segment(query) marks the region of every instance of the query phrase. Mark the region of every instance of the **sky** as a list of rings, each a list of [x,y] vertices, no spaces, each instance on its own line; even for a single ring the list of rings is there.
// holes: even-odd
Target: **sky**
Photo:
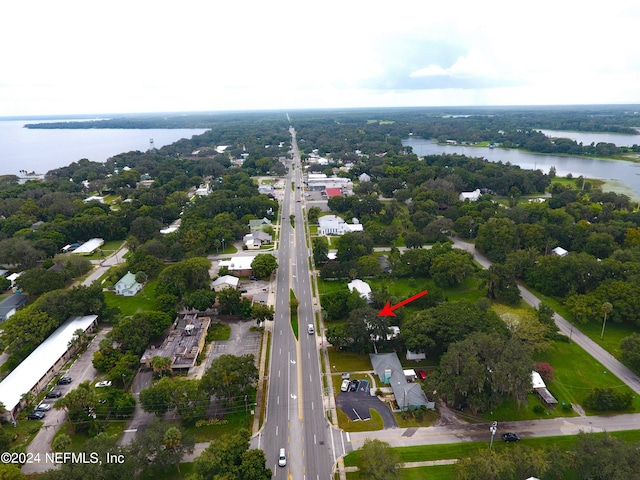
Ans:
[[[0,34],[0,116],[196,111],[417,106],[617,104],[640,104],[640,2],[636,0],[611,0],[596,3],[573,0],[538,0],[532,3],[509,0],[391,0],[327,0],[312,2],[285,0],[107,0],[21,0],[3,4]]]

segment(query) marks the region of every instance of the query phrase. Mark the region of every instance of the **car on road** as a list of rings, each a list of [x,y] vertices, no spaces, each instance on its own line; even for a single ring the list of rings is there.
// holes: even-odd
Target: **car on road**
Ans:
[[[47,415],[43,412],[38,410],[36,410],[27,415],[27,418],[33,420],[41,420]]]
[[[417,370],[417,375],[420,380],[424,382],[424,381],[426,378],[426,373],[424,371],[420,370],[418,372]]]
[[[100,381],[95,384],[95,388],[111,387],[112,383],[111,381]]]
[[[58,385],[66,385],[71,383],[72,381],[72,377],[68,376],[62,376],[57,382]]]
[[[502,435],[502,440],[506,442],[516,442],[520,440],[520,438],[518,434],[514,432],[507,432]]]
[[[281,448],[279,452],[279,455],[278,464],[281,468],[282,467],[286,466],[286,453],[285,448]]]
[[[62,393],[58,390],[54,390],[56,389],[52,390],[48,393],[46,394],[45,398],[58,398],[62,396]]]
[[[350,380],[346,379],[342,381],[341,387],[341,391],[343,392],[347,392],[349,388],[350,384]]]
[[[51,410],[51,404],[45,403],[40,403],[39,405],[35,407],[35,411],[47,411]]]
[[[295,201],[298,203],[299,203],[302,201],[299,199]]]
[[[354,392],[355,392],[358,390],[360,381],[356,380],[352,380],[350,384],[349,391]]]
[[[308,328],[307,329],[309,334],[311,335],[315,333],[314,325],[312,324],[308,324]]]

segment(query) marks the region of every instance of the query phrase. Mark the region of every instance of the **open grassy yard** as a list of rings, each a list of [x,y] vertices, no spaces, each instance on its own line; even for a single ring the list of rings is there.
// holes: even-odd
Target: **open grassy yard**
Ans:
[[[130,297],[121,296],[117,295],[113,292],[104,292],[106,304],[110,307],[119,307],[123,315],[129,316],[139,312],[153,310],[155,310],[155,289],[157,280],[155,279],[148,282],[137,295]]]
[[[372,409],[369,410],[371,417],[371,419],[364,421],[351,421],[347,415],[338,408],[337,411],[339,427],[348,432],[358,432],[382,430],[383,428],[383,420],[380,414],[376,410]]]
[[[327,350],[328,350],[331,367],[331,373],[353,372],[360,371],[369,371],[373,369],[368,355],[342,351],[336,349],[330,346]]]

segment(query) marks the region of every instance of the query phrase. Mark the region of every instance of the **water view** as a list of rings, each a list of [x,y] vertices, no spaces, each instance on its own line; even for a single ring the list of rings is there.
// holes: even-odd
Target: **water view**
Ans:
[[[182,138],[188,138],[203,133],[206,129],[47,129],[28,129],[22,127],[30,121],[21,120],[19,121],[0,121],[0,174],[19,174],[20,170],[43,174],[50,170],[65,166],[84,158],[97,162],[103,162],[115,155],[134,150],[145,151],[150,148],[150,139],[153,138],[155,149],[170,144]]]
[[[482,157],[493,162],[508,162],[526,169],[539,169],[547,173],[553,165],[559,176],[565,176],[570,173],[575,177],[582,175],[586,177],[602,179],[608,182],[606,190],[615,191],[629,195],[635,198],[640,198],[640,163],[566,156],[545,155],[529,153],[513,149],[470,147],[455,145],[439,145],[433,140],[417,138],[408,138],[403,140],[403,145],[410,146],[418,156],[446,154],[457,154],[475,157]]]

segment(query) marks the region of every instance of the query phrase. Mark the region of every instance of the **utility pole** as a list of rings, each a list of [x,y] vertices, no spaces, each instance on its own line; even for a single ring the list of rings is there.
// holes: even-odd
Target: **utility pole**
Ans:
[[[491,435],[490,448],[490,452],[492,449],[492,447],[495,433],[497,432],[497,421],[494,421],[491,427],[490,428]]]

